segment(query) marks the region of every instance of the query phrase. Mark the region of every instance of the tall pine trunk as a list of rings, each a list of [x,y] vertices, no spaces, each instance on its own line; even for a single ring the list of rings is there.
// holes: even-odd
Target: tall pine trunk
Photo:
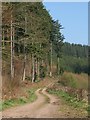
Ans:
[[[31,63],[32,59],[31,61],[31,55],[28,56],[29,62],[28,60],[29,64],[29,69],[28,74],[30,78],[31,76]]]
[[[30,66],[29,75],[32,79],[32,53],[30,56],[29,66],[29,68]]]
[[[34,55],[32,53],[32,84],[34,82],[35,76],[35,64]]]
[[[12,23],[13,25],[12,20],[12,14],[11,17],[11,36],[10,34],[11,38],[11,80],[12,80],[14,76],[13,65],[13,28]]]
[[[25,81],[26,75],[26,53],[24,56],[24,63],[23,76],[23,81]]]
[[[15,42],[14,44],[15,40],[14,31],[15,33],[14,28],[13,26],[13,47],[12,51],[13,57],[13,78],[15,75],[14,64],[14,60],[15,54],[14,49],[15,45],[14,47]]]
[[[38,76],[38,59],[36,57],[36,64],[35,62],[36,66],[35,64],[36,70],[35,68],[36,72],[36,79]]]
[[[26,43],[24,38],[24,63],[23,76],[23,81],[25,81],[26,75]],[[25,35],[27,32],[27,18],[25,14]]]
[[[37,61],[37,76],[39,80],[40,72],[40,67],[39,58]]]
[[[5,43],[4,38],[4,27],[2,30],[2,36],[3,44],[2,42],[3,49],[5,46],[5,45],[4,41]]]
[[[57,73],[59,76],[60,72],[60,67],[59,63],[60,61],[59,57],[57,57]]]
[[[50,74],[49,71],[50,66],[48,57],[48,53],[46,53],[46,60],[47,66],[46,64],[47,72],[47,76]]]
[[[50,77],[52,77],[52,42],[51,42],[50,55]]]

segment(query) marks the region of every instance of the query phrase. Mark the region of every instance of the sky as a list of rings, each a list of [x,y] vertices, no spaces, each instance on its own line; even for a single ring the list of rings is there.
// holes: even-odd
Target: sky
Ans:
[[[46,8],[49,12],[51,15],[53,19],[58,20],[59,20],[59,21],[64,28],[61,32],[63,32],[61,33],[65,36],[65,40],[64,41],[71,43],[86,45],[88,44],[88,2],[46,2],[42,3],[44,4]]]

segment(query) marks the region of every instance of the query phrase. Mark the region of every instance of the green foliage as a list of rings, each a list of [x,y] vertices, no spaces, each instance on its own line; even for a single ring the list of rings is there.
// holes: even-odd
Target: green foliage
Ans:
[[[71,56],[63,55],[61,61],[60,59],[61,67],[64,67],[62,68],[66,71],[77,73],[83,73],[81,72],[86,73],[88,73],[88,59],[86,58],[79,58]]]
[[[62,66],[60,66],[60,75],[63,75],[64,71],[64,70]]]
[[[86,110],[88,111],[88,114],[90,114],[90,106],[89,104]]]
[[[43,79],[46,75],[46,68],[45,67],[41,65],[40,68],[40,78]]]
[[[24,104],[28,102],[26,101],[25,98],[22,97],[18,99],[18,104]]]
[[[77,73],[82,73],[80,72],[88,73],[89,72],[88,67],[88,46],[84,45],[76,44],[71,44],[66,42],[63,44],[62,51],[62,59],[60,61],[61,65],[64,69],[66,71]]]
[[[61,80],[61,84],[65,86],[69,86],[73,88],[76,88],[77,87],[77,83],[75,79],[72,75],[73,74],[67,74],[65,75],[63,80]]]
[[[30,102],[34,102],[37,98],[37,96],[35,94],[36,89],[31,89],[28,91],[29,95],[29,100]]]
[[[14,64],[12,65],[14,68],[16,63],[15,60],[18,59],[18,62],[21,56],[23,58],[22,63],[24,60],[24,64],[23,67],[25,68],[20,68],[21,70],[26,69],[27,64],[29,64],[25,62],[30,60],[28,56],[32,59],[30,65],[31,65],[31,69],[34,68],[35,68],[35,66],[32,62],[32,60],[34,64],[35,61],[40,63],[42,60],[45,61],[46,66],[40,66],[40,77],[38,74],[38,77],[43,78],[46,76],[46,69],[45,67],[49,65],[48,72],[51,65],[51,55],[54,52],[56,54],[56,58],[54,59],[57,59],[57,57],[61,57],[61,49],[63,42],[64,37],[63,36],[61,33],[60,29],[62,29],[62,25],[60,24],[58,20],[52,20],[52,18],[51,16],[44,6],[42,2],[32,2],[26,3],[28,2],[22,3],[24,2],[20,2],[16,3],[3,3],[3,23],[4,33],[4,37],[8,36],[7,35],[7,31],[10,31],[10,33],[12,29],[10,28],[13,28],[14,32],[14,33],[12,36],[14,42],[13,43],[13,48],[10,47],[11,44],[8,44],[9,51],[8,52],[6,57],[5,54],[5,50],[3,50],[3,60],[7,61],[6,58],[8,55],[12,56],[13,59],[11,64]],[[36,80],[37,78],[37,71],[35,69],[34,76]],[[5,40],[11,40],[11,34],[9,34],[7,39]],[[30,78],[26,76],[26,80],[30,80]],[[53,49],[51,54],[51,43],[52,43],[52,49]],[[33,72],[34,71],[32,69],[30,75],[31,76]],[[10,48],[11,48],[13,52],[11,55],[11,52]],[[5,12],[9,9],[9,13]],[[7,51],[6,45],[4,46],[6,50]],[[8,30],[6,26],[8,23]],[[11,24],[11,20],[13,25],[13,26]],[[6,11],[4,10],[5,8],[6,10]],[[10,68],[11,67],[7,68],[10,69]],[[34,61],[33,59],[34,56]],[[9,69],[8,71],[10,71]],[[15,70],[14,72],[16,72]],[[10,63],[10,60],[9,61]],[[17,67],[16,68],[17,70]]]
[[[87,45],[75,44],[72,43],[72,44],[65,42],[62,48],[63,54],[69,56],[71,56],[79,58],[85,58],[86,57],[87,59],[88,55],[88,46]]]
[[[2,111],[2,101],[0,101],[0,111]]]
[[[22,97],[15,99],[6,100],[2,102],[0,102],[0,111],[5,109],[8,108],[15,106],[22,105],[26,103],[34,102],[37,98],[37,96],[35,94],[36,89],[31,89],[27,91],[29,95],[29,97],[28,98]]]
[[[27,100],[25,98],[21,97],[22,98],[15,99],[5,100],[2,104],[2,110],[6,109],[7,108],[13,107],[14,106],[21,105],[27,103]]]
[[[59,57],[60,59],[61,56],[61,52],[62,54],[61,49],[63,45],[64,36],[63,36],[60,31],[62,28],[62,26],[57,19],[55,22],[53,19],[52,24],[52,29],[50,39],[52,41],[49,41],[53,43],[53,48],[58,58]]]
[[[12,106],[16,105],[16,101],[13,99],[9,99],[11,100],[5,100],[2,104],[2,110],[6,108],[12,107]]]

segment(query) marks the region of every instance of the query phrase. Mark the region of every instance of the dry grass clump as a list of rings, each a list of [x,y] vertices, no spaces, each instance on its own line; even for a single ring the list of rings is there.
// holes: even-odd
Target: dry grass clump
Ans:
[[[76,88],[85,89],[87,90],[88,88],[88,75],[84,73],[78,74],[76,74],[68,72],[64,72],[63,76],[62,74],[61,80],[64,85]]]

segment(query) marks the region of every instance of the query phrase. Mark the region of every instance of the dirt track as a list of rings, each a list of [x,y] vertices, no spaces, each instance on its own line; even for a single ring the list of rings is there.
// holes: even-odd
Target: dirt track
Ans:
[[[53,102],[57,102],[58,99],[56,97],[49,95],[45,92],[45,90],[44,88],[41,92],[41,89],[39,89],[36,91],[36,96],[37,94],[38,98],[34,103],[28,104],[21,106],[16,107],[8,109],[8,110],[3,111],[3,117],[11,117],[15,118],[17,117],[19,118],[24,117],[35,118],[39,118],[43,117],[41,118],[50,117],[56,117],[55,113],[58,113],[56,112],[58,109],[58,105],[53,105]]]
[[[78,117],[78,116],[75,115],[77,115],[77,112],[74,110],[72,110],[65,105],[63,105],[61,101],[55,96],[51,95],[46,92],[46,88],[42,89],[38,89],[36,92],[36,94],[38,98],[35,102],[21,106],[16,107],[8,109],[3,111],[2,114],[3,118],[60,118],[75,117],[75,116]]]

